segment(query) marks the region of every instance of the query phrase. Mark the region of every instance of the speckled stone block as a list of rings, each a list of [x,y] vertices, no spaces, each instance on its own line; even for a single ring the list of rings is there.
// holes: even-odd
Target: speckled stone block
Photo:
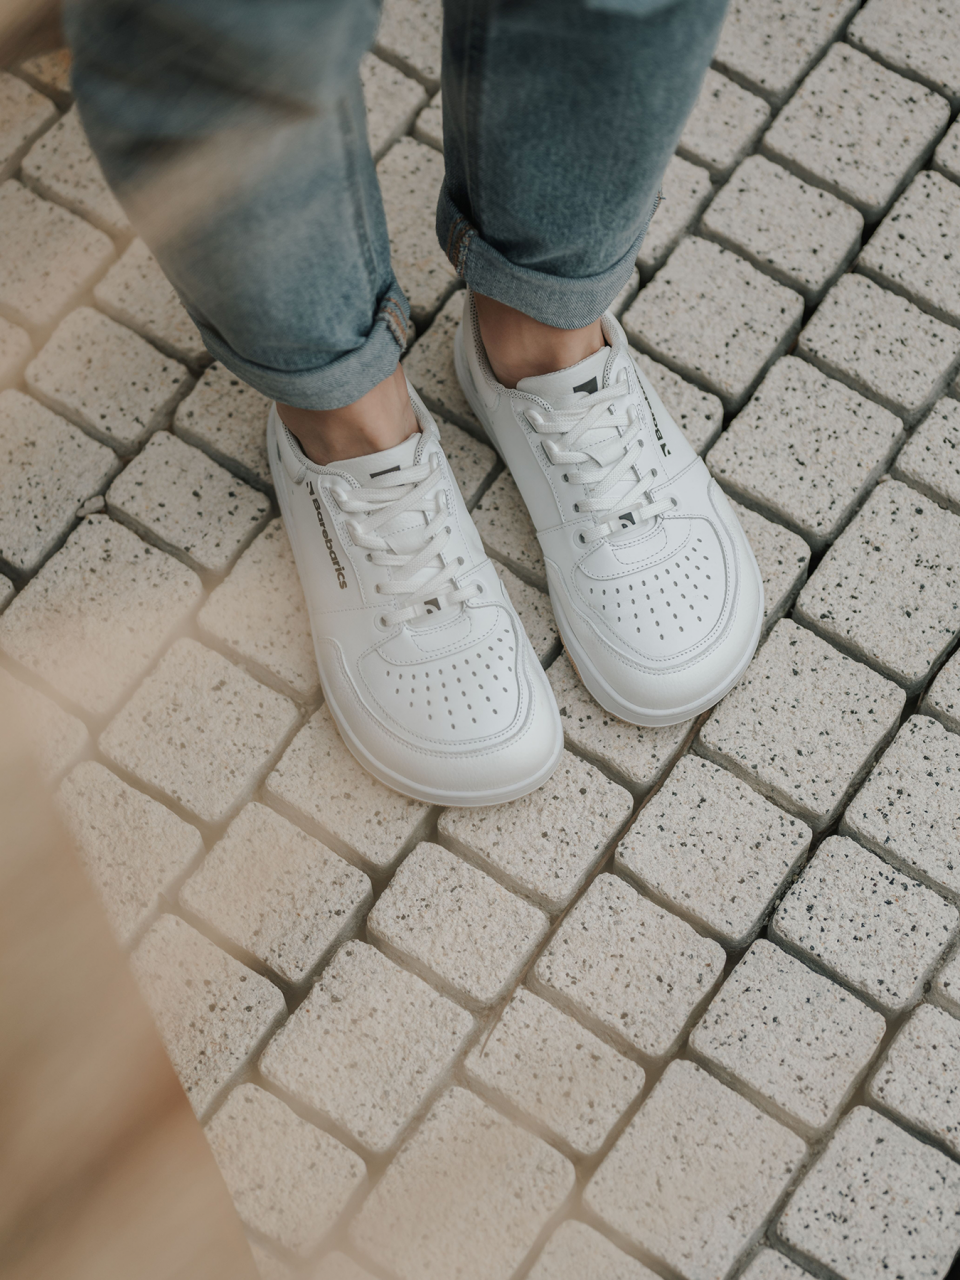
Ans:
[[[737,1257],[760,1236],[766,1219],[807,1150],[802,1140],[688,1061],[672,1063],[586,1187],[585,1200],[589,1208],[614,1229],[690,1280],[723,1280]]]
[[[810,549],[807,543],[798,535],[735,502],[730,503],[752,548],[760,570],[764,591],[764,634],[786,613],[807,575],[810,558]]]
[[[109,713],[129,691],[198,602],[202,593],[197,575],[162,552],[147,546],[130,531],[102,515],[86,518],[67,541],[24,588],[0,618],[0,647],[77,705],[98,716]]]
[[[744,160],[707,210],[700,225],[705,233],[737,252],[782,283],[802,294],[808,303],[816,303],[833,280],[848,266],[860,245],[863,219],[859,212],[830,193],[812,186],[763,156],[755,155]]]
[[[559,636],[549,596],[544,592],[522,580],[502,565],[496,565],[496,570],[510,597],[537,658],[542,662],[555,655],[559,642]]]
[[[440,74],[442,14],[441,0],[385,0],[376,40],[376,47],[385,53],[390,61],[396,61],[404,65],[425,84],[434,89],[439,88]]]
[[[321,1261],[318,1269],[311,1271],[309,1280],[376,1280],[370,1273],[344,1254],[339,1252],[335,1252],[324,1257]]]
[[[227,1086],[284,1014],[285,1004],[280,989],[224,952],[179,918],[166,914],[151,926],[132,954],[131,964],[141,992],[150,1008],[168,1054],[196,1115],[201,1117],[223,1088]]]
[[[205,1133],[238,1214],[246,1226],[299,1256],[307,1256],[323,1242],[366,1183],[366,1168],[360,1157],[327,1134],[296,1115],[282,1101],[253,1084],[244,1084],[234,1090],[206,1127]]]
[[[707,464],[726,491],[764,510],[802,535],[814,549],[822,549],[838,535],[867,491],[874,485],[905,438],[899,418],[796,357],[786,356],[775,364],[748,403],[710,451]]]
[[[132,526],[156,544],[198,570],[224,574],[243,549],[268,522],[271,512],[269,499],[209,458],[205,453],[166,431],[153,435],[141,453],[112,484],[107,494],[108,509],[115,517]]]
[[[638,1051],[652,1059],[661,1059],[674,1051],[690,1018],[722,977],[725,955],[718,943],[699,936],[688,924],[650,902],[619,878],[602,873],[567,916],[534,968],[531,985],[595,1030],[634,1053]]]
[[[403,359],[403,366],[407,377],[432,411],[463,427],[482,440],[484,432],[460,388],[455,369],[453,344],[456,330],[461,318],[465,296],[465,290],[457,290],[452,294],[427,330],[419,337]]]
[[[283,1261],[257,1242],[248,1238],[248,1243],[260,1280],[293,1280],[297,1273]]]
[[[520,977],[522,969],[548,930],[548,918],[530,903],[514,895],[484,873],[435,844],[421,843],[406,859],[367,918],[368,935],[389,954],[430,979],[474,1009],[483,1009],[503,998]]]
[[[847,809],[841,829],[905,871],[955,896],[960,893],[960,737],[923,715],[910,717]]]
[[[708,170],[675,155],[670,159],[661,181],[662,199],[655,212],[641,246],[637,262],[644,279],[653,274],[675,248],[680,239],[692,226],[714,193]]]
[[[52,98],[57,105],[66,108],[70,105],[71,97],[70,75],[72,60],[70,50],[64,47],[39,54],[29,58],[19,64],[18,72],[42,93]]]
[[[862,276],[847,273],[834,285],[800,335],[797,351],[825,371],[882,404],[912,426],[946,389],[960,355],[960,333],[903,299]]]
[[[957,1078],[956,1065],[960,1058],[960,1022],[945,1011],[922,1004],[899,1031],[868,1087],[868,1098],[909,1125],[926,1133],[960,1157],[960,1082]]]
[[[56,120],[58,112],[49,98],[37,92],[17,77],[3,70],[0,74],[0,171],[0,182],[14,172],[21,158],[34,140]]]
[[[890,473],[896,478],[905,482],[954,512],[960,514],[960,402],[945,398],[938,402],[925,421],[916,430],[896,458]]]
[[[690,755],[682,758],[617,847],[616,864],[634,877],[655,898],[693,920],[729,946],[741,949],[758,930],[770,905],[808,850],[812,833],[804,823],[772,805],[748,785],[711,762]]]
[[[921,996],[925,979],[952,939],[958,924],[958,911],[930,889],[916,882],[847,838],[833,836],[823,843],[780,905],[771,924],[771,935],[794,949],[815,957],[821,966],[883,1010],[894,1014],[914,1004]]]
[[[249,796],[267,765],[296,723],[297,709],[289,700],[262,685],[225,658],[188,638],[177,641],[100,737],[100,749],[114,763],[173,799],[205,822],[225,821]]]
[[[477,1091],[527,1117],[536,1128],[575,1154],[592,1154],[598,1150],[613,1126],[644,1085],[643,1069],[588,1032],[580,1024],[523,987],[514,996],[489,1036],[484,1036],[465,1061],[466,1077]]]
[[[767,155],[854,204],[870,223],[879,219],[921,164],[949,119],[950,108],[941,96],[883,67],[856,49],[841,43],[835,44],[780,113],[764,137],[762,147]]]
[[[265,433],[270,401],[258,392],[244,384],[222,365],[214,363],[205,372],[195,387],[176,409],[173,425],[175,433],[188,443],[201,448],[217,461],[257,487],[266,488],[272,485],[266,447]]]
[[[588,1277],[592,1280],[655,1280],[654,1274],[639,1262],[624,1253],[598,1232],[579,1221],[567,1220],[554,1232],[529,1274],[529,1280],[583,1280]]]
[[[366,772],[343,744],[327,706],[321,707],[299,732],[265,783],[265,794],[278,810],[315,833],[322,841],[375,876],[385,873],[422,829],[430,812],[429,806],[392,791]]]
[[[473,512],[474,522],[488,552],[520,575],[533,581],[542,590],[546,590],[546,570],[535,527],[515,482],[509,472],[503,471],[484,493]]]
[[[360,60],[360,74],[366,108],[367,129],[371,152],[376,160],[402,135],[408,131],[418,113],[428,100],[428,96],[422,85],[386,62],[370,53],[365,53]]]
[[[886,1030],[885,1018],[845,990],[765,940],[757,940],[724,984],[690,1037],[690,1049],[722,1076],[736,1082],[751,1100],[761,1099],[784,1120],[815,1136],[833,1124],[868,1066]]]
[[[156,908],[160,894],[167,893],[204,849],[200,833],[161,804],[127,785],[102,765],[92,760],[77,765],[61,784],[56,799],[83,861],[100,895],[112,927],[121,945],[127,946]]]
[[[17,182],[10,180],[0,185],[0,221],[4,227],[3,245],[0,249],[0,310],[18,324],[43,329],[55,323],[71,307],[114,258],[115,250],[110,238],[66,210],[39,197]]]
[[[955,733],[960,733],[960,655],[954,655],[944,666],[931,685],[924,697],[920,710],[926,715],[937,718]]]
[[[470,1015],[427,986],[420,978],[397,967],[376,949],[361,942],[349,942],[341,948],[305,1000],[269,1045],[259,1064],[264,1077],[305,1107],[317,1112],[369,1150],[379,1153],[391,1148],[431,1092],[444,1080],[474,1023]]]
[[[948,98],[954,110],[960,107],[960,39],[955,8],[948,0],[871,0],[851,21],[847,36],[849,42],[887,65],[925,84]]]
[[[910,693],[919,689],[933,666],[960,633],[960,519],[896,480],[881,484],[822,561],[800,594],[794,615],[827,638],[902,684]]]
[[[422,110],[417,117],[413,132],[415,138],[421,142],[434,147],[441,152],[443,148],[443,126],[442,95],[439,91],[430,101],[429,105]]]
[[[804,303],[798,294],[777,283],[738,256],[705,239],[687,237],[622,318],[628,337],[645,351],[716,393],[729,411],[736,411],[749,395],[767,366],[785,350],[799,329]]]
[[[155,258],[143,241],[136,238],[94,290],[95,302],[111,317],[135,330],[168,354],[194,364],[205,356],[205,347],[198,331],[173,287],[163,274]]]
[[[51,553],[73,524],[79,504],[101,489],[118,467],[116,455],[24,394],[14,390],[0,391],[0,558],[20,573],[33,573]]]
[[[81,307],[68,314],[26,371],[27,387],[48,405],[124,455],[136,451],[149,434],[164,425],[189,384],[186,368],[162,354],[132,331],[91,308]]]
[[[809,1273],[792,1263],[781,1254],[771,1249],[762,1248],[742,1275],[742,1280],[809,1280]]]
[[[250,803],[239,814],[180,892],[180,904],[231,942],[250,953],[291,984],[302,982],[359,924],[373,897],[368,877],[274,811],[258,803]]]
[[[859,1106],[846,1116],[826,1150],[791,1197],[776,1229],[782,1239],[809,1257],[851,1280],[872,1280],[879,1276],[901,1276],[916,1280],[943,1280],[960,1245],[960,1171],[952,1161],[909,1135],[868,1107]]]
[[[12,582],[4,575],[0,574],[0,612],[12,600],[15,594],[15,589]]]
[[[49,785],[54,785],[60,776],[73,765],[88,748],[90,741],[88,730],[81,720],[65,711],[45,695],[16,679],[0,667],[0,689],[7,705],[15,706],[27,748],[31,751],[43,777]]]
[[[932,163],[933,168],[943,173],[956,182],[960,182],[960,121],[955,121],[936,148]]]
[[[443,159],[434,149],[411,138],[402,138],[376,166],[386,215],[394,272],[409,302],[414,323],[422,328],[440,307],[455,286],[456,272],[437,242],[435,227],[435,209],[444,171]]]
[[[714,177],[721,180],[728,176],[739,161],[752,149],[769,119],[770,109],[767,103],[710,67],[706,72],[698,98],[687,121],[678,145],[680,155],[707,167]]]
[[[684,433],[687,439],[696,452],[703,454],[719,433],[723,424],[723,406],[718,397],[687,381],[671,370],[637,350],[630,352],[635,364],[659,397],[665,408]]]
[[[933,986],[934,993],[940,1002],[954,1015],[960,1017],[960,949],[949,958],[936,975]]]
[[[864,774],[875,752],[894,731],[906,697],[901,689],[868,668],[839,653],[820,638],[786,618],[777,623],[739,685],[725,699],[700,731],[699,744],[703,754],[751,781],[763,793],[807,822],[817,832],[830,824],[843,808],[847,797]]]
[[[29,336],[24,330],[0,317],[0,389],[8,387],[18,381],[23,368],[34,352]]]
[[[63,205],[114,237],[129,234],[130,226],[125,213],[109,188],[85,135],[76,106],[35,143],[23,160],[22,171],[24,180],[41,195]]]
[[[490,446],[479,441],[455,424],[446,421],[438,415],[436,420],[445,454],[469,509],[480,490],[497,464],[497,456]]]
[[[403,1149],[372,1192],[351,1228],[352,1239],[361,1251],[401,1280],[508,1280],[574,1186],[574,1169],[559,1153],[533,1135],[512,1124],[468,1092],[457,1087],[442,1096],[412,1139]]]

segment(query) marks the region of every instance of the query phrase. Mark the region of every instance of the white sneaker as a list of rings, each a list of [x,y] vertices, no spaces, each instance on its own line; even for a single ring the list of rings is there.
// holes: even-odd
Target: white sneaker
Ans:
[[[512,473],[536,527],[545,559],[551,599],[564,645],[585,686],[602,707],[625,721],[646,726],[680,723],[711,707],[741,678],[758,644],[763,613],[763,586],[753,553],[727,500],[632,359],[622,328],[610,312],[601,319],[608,346],[569,369],[521,380],[515,391],[498,384],[483,349],[473,298],[468,296],[455,342],[456,371],[464,394]]]
[[[553,694],[515,611],[481,543],[443,453],[437,427],[412,388],[409,395],[422,430],[391,450],[321,467],[308,460],[272,406],[266,433],[271,471],[308,606],[320,676],[328,706],[349,749],[368,771],[392,788],[422,801],[446,805],[494,804],[518,798],[548,780],[564,748],[562,730]]]

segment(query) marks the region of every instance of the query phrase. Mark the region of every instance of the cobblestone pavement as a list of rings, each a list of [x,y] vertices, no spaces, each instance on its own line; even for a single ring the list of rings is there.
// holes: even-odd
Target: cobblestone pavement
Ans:
[[[439,0],[388,0],[378,43],[362,70],[397,268],[417,322],[405,369],[436,414],[466,499],[527,626],[560,704],[568,752],[548,787],[500,809],[439,811],[395,795],[363,773],[341,745],[321,698],[301,596],[262,448],[266,402],[208,359],[180,305],[102,181],[70,103],[64,55],[47,55],[0,77],[0,628],[1,678],[25,699],[45,766],[249,1232],[265,1280],[652,1280],[939,1279],[960,1247],[960,501],[960,128],[960,3],[952,0],[733,0],[718,53],[664,182],[665,197],[618,308],[643,367],[739,509],[764,573],[767,636],[744,680],[709,717],[674,728],[636,729],[607,717],[583,691],[559,645],[533,528],[455,383],[451,340],[463,297],[433,234],[440,171]]]

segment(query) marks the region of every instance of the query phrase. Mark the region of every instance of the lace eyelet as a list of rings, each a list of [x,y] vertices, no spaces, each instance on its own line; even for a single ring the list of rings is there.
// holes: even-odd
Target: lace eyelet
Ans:
[[[680,504],[677,498],[671,495],[670,498],[671,505],[674,509],[678,509]]]
[[[586,537],[582,532],[577,535],[578,537],[578,542],[583,545],[587,544],[586,543]]]
[[[563,473],[562,478],[563,482],[568,483],[569,483],[569,477],[567,473]]]
[[[386,615],[380,615],[376,620],[376,626],[382,631],[386,631],[392,628]]]
[[[651,471],[651,475],[654,479],[658,477],[658,471],[655,467]]]
[[[372,553],[367,552],[364,557],[367,563],[372,562]]]
[[[462,556],[457,556],[457,564],[461,566],[465,564],[465,558]]]
[[[580,507],[579,503],[575,503],[573,508],[574,512],[579,513],[580,511]]]
[[[485,595],[485,588],[482,582],[477,582],[475,585],[477,595]]]

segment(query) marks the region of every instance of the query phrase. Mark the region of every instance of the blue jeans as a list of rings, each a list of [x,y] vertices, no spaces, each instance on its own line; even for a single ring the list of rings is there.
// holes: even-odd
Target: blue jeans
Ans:
[[[392,372],[403,349],[409,307],[391,267],[385,218],[368,142],[358,66],[376,31],[380,0],[65,0],[64,21],[74,54],[74,88],[87,133],[110,182],[137,221],[136,195],[195,146],[231,137],[230,179],[210,203],[163,231],[152,225],[144,233],[216,359],[265,395],[301,408],[331,409],[354,401]],[[727,0],[444,0],[443,78],[445,177],[437,212],[438,237],[457,272],[471,287],[557,328],[576,328],[596,320],[627,280],[657,200],[662,175],[695,99],[718,35]],[[203,165],[186,170],[191,185],[206,181]],[[250,136],[249,154],[236,141]]]

